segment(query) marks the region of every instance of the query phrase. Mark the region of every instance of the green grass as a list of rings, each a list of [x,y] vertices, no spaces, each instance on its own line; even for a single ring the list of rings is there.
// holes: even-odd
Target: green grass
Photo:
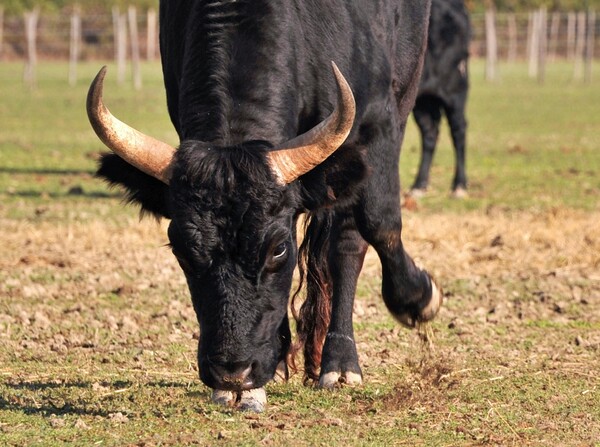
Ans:
[[[469,106],[468,163],[471,196],[465,200],[447,199],[453,171],[453,153],[445,126],[433,166],[431,191],[405,219],[407,247],[432,271],[437,270],[448,299],[439,318],[433,323],[434,351],[430,351],[416,333],[399,328],[380,301],[380,272],[369,257],[357,292],[364,314],[354,319],[365,385],[328,392],[303,386],[299,373],[287,384],[268,385],[268,411],[260,415],[242,413],[212,405],[209,390],[199,382],[195,363],[197,323],[180,270],[166,248],[165,228],[149,220],[139,223],[135,207],[122,207],[119,195],[93,177],[96,153],[104,150],[88,124],[84,106],[87,86],[102,63],[82,63],[77,87],[67,86],[67,64],[43,62],[39,64],[38,87],[32,91],[21,85],[21,63],[0,64],[0,430],[0,446],[122,445],[173,446],[340,445],[364,446],[537,445],[600,446],[600,378],[600,295],[597,221],[600,190],[600,78],[588,85],[570,81],[572,67],[565,63],[549,64],[546,85],[527,79],[525,64],[501,65],[501,80],[494,84],[483,82],[483,63],[474,60]],[[105,89],[105,102],[116,116],[143,131],[174,144],[178,143],[167,114],[159,64],[143,65],[144,88],[139,92],[116,84],[116,69],[110,67]],[[404,187],[411,184],[419,158],[419,136],[411,117],[400,167]],[[525,222],[533,228],[505,229],[491,228],[496,220]],[[434,234],[418,231],[437,220],[449,223]],[[554,264],[535,264],[530,250],[543,252]],[[559,220],[561,237],[544,233]],[[488,246],[497,233],[503,236],[500,246]],[[446,233],[464,226],[452,241]],[[582,256],[572,259],[574,247]]]

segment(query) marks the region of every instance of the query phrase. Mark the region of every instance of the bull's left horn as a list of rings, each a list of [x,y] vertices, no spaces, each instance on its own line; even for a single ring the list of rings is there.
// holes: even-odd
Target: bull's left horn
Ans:
[[[127,162],[145,173],[158,179],[167,184],[169,183],[171,172],[170,166],[175,152],[175,148],[140,132],[115,118],[105,106],[102,99],[104,78],[107,70],[105,65],[99,72],[90,86],[87,98],[87,111],[90,122],[95,132],[103,143],[115,153]]]
[[[350,132],[353,126],[356,110],[355,100],[350,86],[333,61],[332,63],[333,70],[337,85],[337,105],[329,116],[310,130],[281,145],[268,153],[269,164],[279,181],[283,184],[289,184],[321,163],[343,144]]]

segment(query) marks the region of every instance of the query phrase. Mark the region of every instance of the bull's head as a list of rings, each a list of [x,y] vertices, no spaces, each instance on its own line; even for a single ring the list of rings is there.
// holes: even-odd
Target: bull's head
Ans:
[[[355,106],[352,90],[335,65],[334,72],[338,89],[337,104],[330,116],[307,132],[287,142],[274,147],[266,142],[248,142],[232,147],[217,147],[207,142],[183,141],[178,150],[133,129],[115,118],[102,103],[104,68],[90,86],[87,105],[89,118],[100,139],[117,155],[104,156],[98,174],[113,183],[124,185],[132,201],[140,202],[144,209],[171,219],[168,233],[173,252],[185,273],[201,329],[198,356],[201,379],[210,387],[222,390],[241,390],[261,387],[274,376],[277,365],[285,359],[290,343],[287,308],[297,250],[295,230],[297,216],[303,211],[325,205],[343,195],[349,184],[362,180],[366,170],[359,151],[332,156],[347,138],[353,126]]]

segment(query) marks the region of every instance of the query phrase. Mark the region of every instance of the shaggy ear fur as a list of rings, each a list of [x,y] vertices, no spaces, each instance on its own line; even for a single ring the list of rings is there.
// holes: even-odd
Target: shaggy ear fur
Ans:
[[[158,218],[163,217],[170,218],[170,214],[167,200],[168,194],[168,186],[159,180],[144,173],[131,165],[115,154],[110,153],[103,154],[100,160],[96,176],[105,180],[112,186],[122,186],[125,190],[125,199],[127,203],[133,203],[141,205],[141,214],[149,213]]]
[[[300,178],[301,192],[304,206],[311,211],[321,208],[336,205],[343,205],[356,199],[363,183],[369,172],[366,160],[366,152],[364,147],[354,145],[340,148],[321,164]]]

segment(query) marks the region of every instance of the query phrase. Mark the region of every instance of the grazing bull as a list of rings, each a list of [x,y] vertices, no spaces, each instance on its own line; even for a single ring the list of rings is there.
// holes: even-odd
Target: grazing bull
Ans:
[[[422,153],[419,169],[411,191],[413,195],[421,195],[427,188],[429,180],[429,173],[438,136],[442,111],[447,117],[455,150],[455,173],[452,185],[452,192],[455,197],[462,197],[466,195],[467,183],[465,168],[465,151],[466,129],[465,109],[468,90],[468,48],[471,31],[468,13],[463,0],[432,0],[428,39],[428,46],[420,85],[413,114],[420,131],[422,140]]]
[[[185,274],[200,327],[198,359],[201,380],[212,389],[215,400],[247,399],[258,393],[258,410],[265,401],[263,387],[280,370],[285,376],[292,342],[287,313],[293,272],[298,259],[308,295],[297,316],[298,337],[304,348],[306,377],[330,388],[341,382],[359,383],[362,379],[353,333],[352,314],[356,283],[369,243],[376,249],[383,267],[382,296],[388,308],[398,321],[410,327],[435,317],[443,297],[428,273],[417,267],[402,246],[398,168],[399,152],[407,117],[414,104],[425,50],[429,2],[421,0],[283,0],[223,1],[179,0],[160,2],[161,51],[169,114],[181,140],[178,150],[120,123],[102,104],[103,69],[95,79],[88,95],[88,116],[98,136],[115,153],[103,156],[97,174],[112,184],[124,186],[130,201],[140,204],[143,211],[171,219],[168,234],[172,250]],[[296,247],[296,222],[303,212],[308,215],[303,246]]]

